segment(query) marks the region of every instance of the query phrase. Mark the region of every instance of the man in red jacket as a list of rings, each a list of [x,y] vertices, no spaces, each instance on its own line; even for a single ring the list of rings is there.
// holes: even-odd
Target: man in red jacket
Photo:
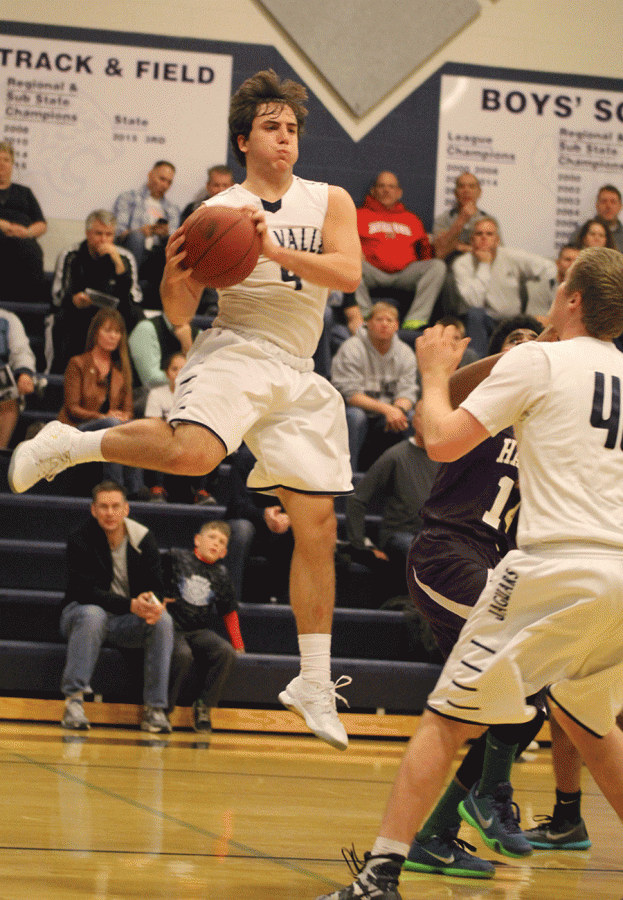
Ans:
[[[400,202],[403,193],[396,175],[388,171],[381,171],[371,188],[362,207],[357,210],[358,230],[363,252],[362,279],[354,295],[365,319],[371,308],[370,289],[377,288],[412,290],[415,296],[402,322],[402,328],[415,329],[423,327],[427,324],[446,275],[446,267],[442,261],[434,259],[428,236],[420,219]]]

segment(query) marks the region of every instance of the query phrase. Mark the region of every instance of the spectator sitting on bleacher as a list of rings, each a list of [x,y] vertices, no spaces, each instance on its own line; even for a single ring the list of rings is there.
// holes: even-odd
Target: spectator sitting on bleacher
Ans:
[[[169,715],[175,708],[181,687],[194,661],[197,671],[198,695],[193,704],[194,729],[199,732],[211,732],[210,710],[218,705],[222,691],[236,658],[236,652],[245,652],[231,577],[222,561],[227,554],[231,531],[227,522],[217,520],[204,523],[194,539],[194,550],[172,549],[163,557],[163,575],[167,597],[175,601],[167,606],[174,623],[174,640],[173,659],[169,689]],[[230,638],[231,644],[214,631],[218,613],[222,618]]]
[[[413,436],[386,450],[371,466],[346,501],[346,526],[353,559],[375,568],[370,556],[390,562],[391,572],[386,572],[385,579],[392,586],[386,590],[387,596],[405,595],[407,591],[405,576],[406,559],[413,539],[423,525],[418,511],[429,496],[439,465],[427,457],[421,435],[421,413],[418,402],[412,418]],[[374,505],[383,508],[377,548],[366,534],[366,515]]]
[[[180,217],[181,223],[206,200],[225,190],[234,184],[234,178],[232,170],[226,165],[219,164],[210,167],[207,173],[208,177],[205,186],[183,210]]]
[[[82,705],[84,694],[92,692],[91,681],[103,642],[124,648],[143,647],[145,652],[143,694],[145,706],[141,729],[153,733],[167,733],[172,730],[166,715],[171,654],[173,646],[173,621],[161,601],[163,597],[160,557],[155,538],[147,528],[128,517],[129,509],[124,488],[115,482],[105,481],[93,488],[92,517],[68,538],[66,554],[68,579],[59,629],[68,642],[67,657],[61,687],[66,699],[62,727],[74,730],[87,730],[90,726]]]
[[[546,286],[556,277],[556,267],[553,261],[524,251],[500,246],[500,237],[497,221],[491,217],[482,217],[475,224],[471,239],[471,251],[456,258],[452,265],[457,289],[466,311],[466,331],[471,340],[470,346],[482,357],[486,355],[490,337],[499,322],[521,313],[527,301],[524,295],[526,282],[530,280],[539,281]]]
[[[175,353],[187,354],[200,329],[188,323],[175,328],[163,312],[155,316],[143,319],[129,334],[128,343],[131,361],[136,375],[134,382],[143,388],[135,391],[135,398],[140,404],[140,394],[145,401],[149,389],[169,383],[164,367],[165,362]]]
[[[36,361],[24,328],[18,316],[11,312],[0,309],[0,449],[7,448],[19,417],[19,409],[22,398],[35,390],[35,383],[33,379],[36,369]]]
[[[436,258],[445,260],[448,266],[458,255],[470,251],[470,236],[476,221],[487,214],[476,206],[481,194],[481,187],[480,182],[476,176],[466,170],[456,178],[454,191],[456,202],[452,207],[434,220],[432,239]]]
[[[619,218],[623,205],[620,191],[614,184],[605,184],[598,189],[595,202],[595,209],[597,217],[606,222],[614,242],[614,247],[623,253],[623,224]],[[579,242],[581,227],[578,227],[569,240],[579,246]]]
[[[161,308],[159,289],[165,262],[164,250],[169,236],[179,225],[180,209],[165,197],[172,184],[176,173],[174,164],[166,160],[157,160],[149,172],[145,184],[139,189],[125,191],[116,198],[113,209],[117,222],[116,241],[134,254],[145,294],[145,307],[151,309]]]
[[[84,352],[70,359],[65,372],[64,385],[64,404],[57,418],[62,422],[76,426],[80,431],[96,431],[131,420],[133,416],[131,374],[124,321],[119,313],[112,309],[101,309],[96,314],[89,327]],[[103,465],[105,477],[125,484],[131,496],[135,497],[140,494],[143,482],[141,469],[105,461]]]
[[[8,141],[0,141],[0,269],[2,273],[2,290],[4,299],[9,302],[46,302],[42,249],[37,239],[47,232],[47,225],[38,201],[30,188],[13,182],[14,152],[12,144]]]
[[[373,305],[366,327],[362,327],[341,345],[332,362],[331,381],[345,400],[352,469],[363,472],[385,449],[408,436],[409,416],[414,406],[416,394],[416,361],[414,351],[397,337],[399,322],[396,307],[382,300]]]
[[[116,219],[109,211],[101,209],[90,213],[85,222],[86,239],[62,252],[57,260],[52,288],[52,297],[55,313],[52,322],[48,323],[48,336],[46,348],[46,359],[51,372],[62,374],[70,358],[83,352],[90,323],[98,310],[106,300],[88,292],[98,292],[112,298],[108,305],[112,307],[118,300],[118,311],[123,316],[128,334],[144,315],[141,307],[142,297],[138,284],[136,263],[130,251],[114,245]]]
[[[403,329],[417,329],[426,325],[444,283],[446,268],[443,262],[434,258],[428,236],[420,219],[401,202],[402,192],[397,176],[393,172],[381,171],[367,194],[363,207],[357,209],[357,221],[362,250],[362,279],[356,290],[357,301],[364,319],[369,315],[371,306],[370,291],[376,288],[392,290],[397,289],[413,292],[413,298],[401,324]]]
[[[545,324],[558,287],[566,280],[567,272],[580,254],[580,248],[574,244],[569,243],[562,246],[555,262],[556,270],[556,279],[552,278],[547,281],[540,281],[530,286],[528,302],[526,308],[526,314],[537,318],[541,323]]]
[[[598,215],[585,221],[579,230],[575,244],[580,250],[589,247],[607,247],[611,249],[617,249],[615,245],[613,236],[607,222]]]
[[[152,501],[165,503],[167,499],[176,502],[214,503],[215,501],[211,494],[206,490],[207,476],[187,476],[167,474],[147,469],[143,475],[145,483],[149,489]],[[186,362],[185,354],[175,351],[163,364],[168,384],[156,386],[149,391],[145,409],[145,417],[161,418],[166,421],[173,404],[176,377]]]
[[[327,302],[332,314],[332,323],[330,341],[330,348],[333,357],[343,342],[356,333],[365,322],[354,293],[348,293],[335,291],[330,293]]]

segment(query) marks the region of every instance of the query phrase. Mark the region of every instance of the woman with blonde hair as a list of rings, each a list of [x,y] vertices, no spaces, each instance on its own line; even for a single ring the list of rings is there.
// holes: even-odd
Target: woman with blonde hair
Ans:
[[[115,310],[106,308],[98,311],[89,326],[84,353],[70,359],[65,370],[64,387],[64,404],[58,417],[61,422],[73,425],[83,431],[98,430],[133,419],[132,394],[132,379],[125,323],[122,316]],[[104,463],[104,477],[112,479],[125,486],[130,496],[137,494],[143,485],[142,470],[113,463]]]

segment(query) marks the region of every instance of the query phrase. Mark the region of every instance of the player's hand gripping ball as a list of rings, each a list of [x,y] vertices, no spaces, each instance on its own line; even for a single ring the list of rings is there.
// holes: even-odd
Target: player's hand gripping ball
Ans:
[[[254,269],[258,259],[261,245],[261,239],[252,220],[247,213],[241,213],[239,209],[222,206],[206,206],[202,205],[187,218],[182,226],[185,232],[185,241],[183,245],[186,255],[181,264],[183,268],[192,268],[194,280],[208,287],[226,288],[244,281]]]

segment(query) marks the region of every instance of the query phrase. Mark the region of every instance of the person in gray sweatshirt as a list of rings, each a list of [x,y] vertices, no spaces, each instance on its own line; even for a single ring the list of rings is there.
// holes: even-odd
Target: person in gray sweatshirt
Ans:
[[[416,361],[414,351],[398,337],[399,321],[397,308],[392,304],[381,300],[373,305],[365,327],[361,328],[341,345],[332,362],[331,381],[345,400],[352,468],[357,471],[364,471],[388,448],[411,434],[410,419],[416,398]]]

